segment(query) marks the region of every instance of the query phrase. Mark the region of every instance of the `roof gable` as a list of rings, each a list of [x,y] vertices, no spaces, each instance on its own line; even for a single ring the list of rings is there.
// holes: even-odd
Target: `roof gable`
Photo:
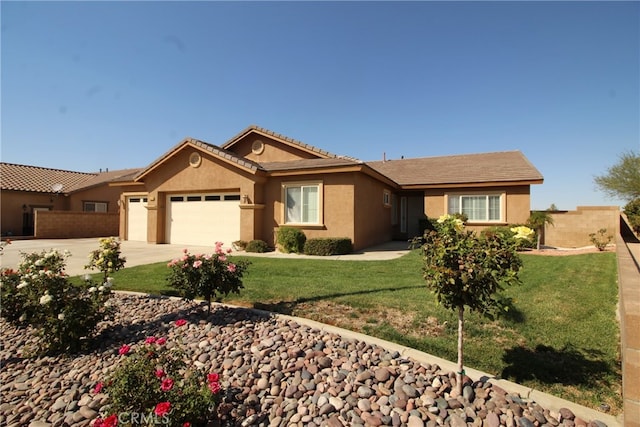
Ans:
[[[247,138],[249,135],[254,134],[258,136],[263,136],[282,144],[300,151],[306,154],[305,157],[319,158],[323,159],[330,158],[341,158],[345,156],[340,156],[294,139],[254,125],[251,125],[242,131],[221,146],[226,150],[234,151],[234,148]]]
[[[499,152],[458,155],[382,161],[366,162],[371,168],[386,176],[402,186],[430,186],[476,184],[481,183],[510,183],[517,182],[542,183],[544,177],[528,160],[520,151]]]
[[[184,148],[190,146],[220,159],[227,163],[254,173],[261,169],[260,165],[245,158],[239,156],[232,152],[212,144],[192,138],[186,138],[157,159],[135,176],[134,181],[140,181],[151,172],[159,167],[173,157]]]

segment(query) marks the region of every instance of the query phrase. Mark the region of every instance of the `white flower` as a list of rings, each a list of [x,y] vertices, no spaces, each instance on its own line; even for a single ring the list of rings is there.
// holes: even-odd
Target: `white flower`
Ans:
[[[28,287],[28,282],[24,281],[22,281],[17,285],[17,289],[21,289],[26,287],[27,285]]]
[[[52,296],[47,293],[41,297],[39,302],[40,302],[41,305],[45,305],[52,301]]]
[[[96,291],[96,287],[91,287],[87,290],[91,293],[92,293]]]
[[[105,285],[110,286],[113,284],[113,279],[112,277],[108,277],[107,276]]]
[[[39,260],[36,260],[34,264],[36,265],[34,266],[42,266],[44,262],[42,259],[37,259]]]
[[[91,275],[89,274],[85,274],[84,276],[84,280],[86,281],[90,281],[91,279]]]
[[[64,320],[65,318],[65,317],[64,313],[59,313],[57,317],[58,317],[59,320]]]
[[[105,286],[99,286],[98,289],[98,291],[102,291],[101,292],[105,290]]]
[[[20,316],[19,320],[20,322],[24,322],[26,319],[26,313],[24,313]]]

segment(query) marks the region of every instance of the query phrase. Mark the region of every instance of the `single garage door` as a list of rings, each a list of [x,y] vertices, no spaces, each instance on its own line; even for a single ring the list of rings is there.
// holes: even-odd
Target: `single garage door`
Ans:
[[[147,197],[127,197],[127,240],[134,241],[140,241],[147,242]]]
[[[223,242],[226,248],[231,248],[233,242],[240,239],[240,194],[199,194],[169,195],[167,201],[167,213],[166,232],[167,242],[174,244],[206,246],[214,246],[217,241]]]

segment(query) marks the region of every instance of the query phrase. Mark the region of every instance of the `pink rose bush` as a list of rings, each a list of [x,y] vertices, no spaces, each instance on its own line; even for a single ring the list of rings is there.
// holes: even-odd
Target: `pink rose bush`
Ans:
[[[107,393],[109,402],[110,413],[96,419],[92,427],[100,427],[120,425],[155,424],[174,426],[204,425],[216,418],[216,410],[221,394],[220,378],[217,373],[208,373],[189,365],[190,361],[178,345],[168,348],[164,337],[147,337],[143,344],[134,349],[128,345],[121,346],[118,353],[124,358],[110,377],[103,382],[97,383],[93,389],[94,393]],[[175,322],[176,329],[186,325],[188,321],[180,319]]]
[[[190,254],[188,250],[184,248],[182,256],[171,261],[166,265],[171,269],[167,279],[170,286],[176,289],[183,298],[192,300],[201,296],[207,301],[209,309],[212,300],[219,300],[230,293],[238,294],[243,287],[242,278],[249,263],[241,259],[234,263],[230,257],[231,249],[224,249],[222,242],[216,242],[214,252],[210,254]]]

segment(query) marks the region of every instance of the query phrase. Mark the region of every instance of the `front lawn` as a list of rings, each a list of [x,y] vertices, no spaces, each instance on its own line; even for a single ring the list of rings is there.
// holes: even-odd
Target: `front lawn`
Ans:
[[[559,257],[523,254],[524,267],[520,276],[524,284],[506,290],[506,296],[514,302],[512,308],[501,318],[491,321],[472,314],[466,314],[465,365],[596,409],[606,403],[614,415],[621,411],[621,372],[618,353],[619,331],[615,313],[617,298],[615,253],[592,253]],[[387,261],[353,261],[277,258],[241,257],[252,262],[244,279],[245,287],[240,295],[231,295],[223,302],[263,309],[313,319],[405,345],[452,361],[456,360],[457,317],[439,306],[424,284],[421,274],[421,258],[417,250],[398,259]],[[166,262],[124,269],[114,274],[116,289],[170,295],[175,293],[165,282],[169,271]]]

